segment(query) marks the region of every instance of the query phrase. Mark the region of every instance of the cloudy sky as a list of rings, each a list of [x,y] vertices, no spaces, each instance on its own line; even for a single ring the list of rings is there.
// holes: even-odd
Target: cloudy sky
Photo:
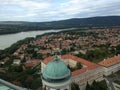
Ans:
[[[59,20],[71,18],[79,18],[90,17],[99,16],[116,15],[120,15],[120,0],[0,0],[0,21],[35,21],[39,22],[46,21]]]

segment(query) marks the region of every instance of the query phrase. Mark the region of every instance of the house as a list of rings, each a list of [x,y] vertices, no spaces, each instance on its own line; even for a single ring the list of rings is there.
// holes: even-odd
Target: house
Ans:
[[[21,64],[21,60],[19,59],[14,59],[13,61],[13,65],[20,65]]]

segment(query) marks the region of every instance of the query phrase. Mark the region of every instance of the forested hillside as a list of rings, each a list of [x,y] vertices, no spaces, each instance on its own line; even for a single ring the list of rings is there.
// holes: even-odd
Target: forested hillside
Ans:
[[[45,22],[30,22],[14,21],[1,21],[0,24],[0,34],[4,34],[15,33],[25,31],[41,30],[54,29],[59,29],[74,28],[97,28],[112,27],[119,27],[120,25],[120,16],[107,16],[103,17],[99,17],[83,18],[76,18],[64,20],[57,21]]]

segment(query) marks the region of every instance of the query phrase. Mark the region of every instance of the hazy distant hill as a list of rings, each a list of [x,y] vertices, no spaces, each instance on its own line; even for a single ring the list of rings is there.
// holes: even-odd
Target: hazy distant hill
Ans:
[[[9,25],[14,25],[15,24],[16,25],[28,23],[29,22],[19,21],[0,21],[0,24],[6,25],[4,24]]]
[[[104,17],[99,17],[85,18],[77,18],[65,20],[61,21],[51,22],[54,26],[55,24],[58,25],[72,27],[105,27],[109,26],[107,27],[112,26],[120,26],[120,16],[108,16]]]
[[[115,27],[120,26],[120,16],[102,16],[104,17],[99,17],[83,18],[76,18],[64,20],[57,21],[45,22],[31,22],[15,21],[1,21],[0,24],[0,34],[13,33],[24,31],[40,30],[53,29],[69,28],[88,28],[99,27],[97,28],[102,27]]]

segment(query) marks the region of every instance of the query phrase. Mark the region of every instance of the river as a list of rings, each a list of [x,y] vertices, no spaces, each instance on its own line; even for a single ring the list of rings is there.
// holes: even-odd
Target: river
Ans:
[[[57,32],[61,30],[46,30],[44,31],[36,31],[22,32],[14,34],[0,35],[0,49],[4,49],[10,46],[14,43],[25,38],[30,37],[36,37],[34,36],[39,35],[50,32]]]

